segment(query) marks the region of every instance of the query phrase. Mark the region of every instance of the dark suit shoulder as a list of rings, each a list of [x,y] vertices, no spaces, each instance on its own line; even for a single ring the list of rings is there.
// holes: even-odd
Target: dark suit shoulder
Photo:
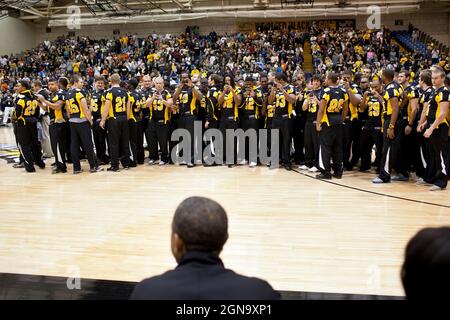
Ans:
[[[133,300],[166,300],[176,299],[199,300],[276,300],[280,299],[280,295],[265,281],[257,278],[248,277],[237,274],[234,271],[217,267],[210,267],[208,268],[180,268],[169,271],[161,275],[149,278],[144,280],[136,286],[131,296]]]

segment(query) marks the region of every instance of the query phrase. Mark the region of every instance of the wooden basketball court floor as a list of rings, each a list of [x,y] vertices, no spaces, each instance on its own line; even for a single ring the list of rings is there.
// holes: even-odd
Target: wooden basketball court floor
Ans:
[[[238,167],[187,168],[178,166],[143,166],[119,173],[73,174],[52,175],[49,166],[30,175],[0,159],[0,273],[9,273],[69,277],[76,274],[82,278],[133,281],[161,273],[175,266],[170,250],[170,224],[176,206],[186,197],[196,195],[209,197],[221,203],[229,215],[229,240],[221,256],[226,266],[242,274],[266,279],[279,291],[290,291],[404,296],[399,277],[405,244],[421,227],[450,225],[450,191],[430,192],[427,187],[416,185],[412,182],[374,185],[370,182],[374,175],[354,172],[345,173],[343,179],[330,182],[320,181],[300,172],[277,169]],[[0,145],[15,146],[11,128],[0,128]],[[6,159],[4,152],[0,158]]]

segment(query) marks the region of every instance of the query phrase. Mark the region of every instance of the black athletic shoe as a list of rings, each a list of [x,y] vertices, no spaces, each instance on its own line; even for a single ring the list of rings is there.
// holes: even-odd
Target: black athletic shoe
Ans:
[[[330,180],[332,179],[331,175],[328,175],[326,174],[321,173],[317,175],[316,176],[317,179]]]
[[[109,167],[107,170],[107,171],[118,172],[120,171],[119,167]]]
[[[52,174],[65,173],[67,172],[67,169],[58,168],[54,168],[52,171]]]
[[[337,179],[342,179],[342,174],[339,174],[333,173],[333,177]]]
[[[45,169],[45,165],[46,167],[45,163],[42,162],[42,163],[37,164],[40,169]]]
[[[79,174],[83,172],[83,169],[79,169],[81,170],[75,170],[74,169],[73,174]]]
[[[104,169],[97,166],[98,167],[93,168],[88,171],[91,173],[95,173],[99,172],[104,171]]]
[[[35,171],[37,170],[33,167],[32,169],[26,169],[26,172],[31,173],[37,172]]]
[[[291,171],[292,169],[292,167],[290,163],[289,163],[284,166],[287,171]]]
[[[233,168],[234,165],[230,164],[228,164],[228,168]]]

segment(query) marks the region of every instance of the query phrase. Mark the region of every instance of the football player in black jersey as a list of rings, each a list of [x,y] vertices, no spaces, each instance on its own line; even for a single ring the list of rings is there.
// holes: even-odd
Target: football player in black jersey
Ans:
[[[333,159],[333,176],[338,179],[342,178],[343,168],[343,163],[344,121],[348,112],[349,97],[345,89],[337,85],[338,77],[336,73],[332,72],[327,76],[327,86],[323,91],[322,99],[317,114],[317,121],[316,128],[319,133],[320,142],[318,163],[320,172],[316,177],[320,179],[331,179],[331,159]]]
[[[67,172],[66,161],[65,157],[66,153],[66,129],[67,123],[64,117],[65,110],[66,92],[68,81],[65,77],[61,77],[58,82],[56,79],[51,79],[48,83],[48,88],[51,95],[49,100],[47,100],[42,96],[38,97],[44,108],[49,114],[50,120],[49,130],[52,149],[55,159],[55,167],[52,172],[54,174]]]
[[[186,164],[190,168],[195,166],[194,156],[196,151],[195,148],[194,125],[197,118],[198,108],[203,98],[203,96],[198,87],[194,85],[187,72],[183,72],[181,75],[181,80],[176,90],[173,95],[173,100],[178,106],[179,113],[178,126],[179,129],[184,129],[188,131],[191,137],[191,160]]]
[[[353,75],[352,70],[344,70],[341,75],[343,88],[345,89],[349,97],[349,111],[344,123],[344,165],[347,171],[351,171],[358,162],[360,157],[360,139],[362,124],[359,118],[358,108],[362,98],[362,91],[359,85],[359,74],[355,74],[355,82],[351,83]]]
[[[130,144],[131,156],[130,167],[136,167],[137,164],[144,164],[144,158],[139,158],[138,151],[138,146],[143,144],[142,137],[139,133],[141,131],[142,121],[142,113],[141,109],[142,99],[140,92],[136,90],[139,83],[134,77],[128,83],[129,96],[130,102],[130,113],[128,119],[129,130],[130,140]]]
[[[443,190],[447,187],[448,180],[449,160],[448,140],[449,126],[449,122],[447,119],[449,109],[450,95],[450,91],[444,86],[445,72],[441,67],[434,67],[432,70],[432,77],[434,92],[431,97],[426,115],[426,121],[421,123],[421,127],[428,127],[424,133],[424,137],[430,141],[432,153],[431,164],[434,169],[435,173],[431,180],[432,186],[430,191]]]
[[[304,94],[302,109],[306,112],[306,119],[304,135],[305,157],[305,164],[298,168],[302,170],[308,170],[311,172],[318,172],[318,163],[317,165],[319,146],[319,136],[316,128],[317,118],[317,113],[323,93],[322,81],[319,75],[314,75],[310,81],[310,87]]]
[[[380,167],[380,174],[371,181],[374,183],[387,183],[391,181],[391,172],[398,164],[400,147],[401,127],[399,124],[399,107],[401,100],[402,90],[399,84],[394,81],[395,73],[395,69],[387,68],[383,70],[382,78],[385,85],[385,87],[383,94],[384,103],[383,104],[383,149]]]
[[[120,76],[117,74],[113,74],[110,77],[111,88],[106,91],[104,109],[102,112],[102,119],[100,123],[100,127],[105,128],[106,123],[106,119],[108,119],[108,137],[111,160],[111,166],[107,171],[119,171],[119,158],[125,169],[128,169],[130,165],[130,147],[128,123],[128,119],[130,115],[130,101],[128,93],[126,89],[120,86]]]
[[[371,157],[374,144],[376,148],[376,157],[375,164],[377,168],[377,173],[379,173],[380,169],[379,167],[383,145],[382,122],[382,111],[383,99],[381,95],[381,84],[378,79],[371,82],[371,90],[366,91],[363,96],[360,106],[360,110],[363,112],[367,110],[367,118],[363,126],[361,134],[361,163],[360,170],[362,173],[371,169]]]
[[[107,133],[105,129],[100,126],[101,116],[103,109],[104,111],[105,97],[106,92],[105,89],[105,78],[102,76],[96,76],[95,79],[95,87],[92,93],[90,101],[90,106],[93,118],[93,134],[97,157],[99,164],[108,164],[110,160],[109,156],[106,154],[107,148]]]

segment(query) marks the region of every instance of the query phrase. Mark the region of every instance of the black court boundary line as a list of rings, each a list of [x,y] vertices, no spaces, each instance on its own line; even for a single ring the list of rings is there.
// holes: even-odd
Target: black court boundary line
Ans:
[[[0,273],[0,300],[108,300],[128,300],[134,288],[139,282],[129,281],[80,278],[81,289],[68,290],[67,281],[72,282],[70,278],[59,276],[53,276],[11,273]],[[405,300],[404,296],[366,294],[339,293],[300,291],[289,291],[279,290],[282,300]]]
[[[444,205],[430,202],[405,198],[398,196],[390,195],[364,189],[337,183],[332,181],[320,179],[318,179],[312,176],[299,171],[295,169],[291,170],[295,172],[297,172],[296,173],[310,178],[316,180],[342,187],[358,191],[367,193],[381,196],[400,200],[418,203],[428,205],[440,207],[445,208],[450,208],[450,205]]]

